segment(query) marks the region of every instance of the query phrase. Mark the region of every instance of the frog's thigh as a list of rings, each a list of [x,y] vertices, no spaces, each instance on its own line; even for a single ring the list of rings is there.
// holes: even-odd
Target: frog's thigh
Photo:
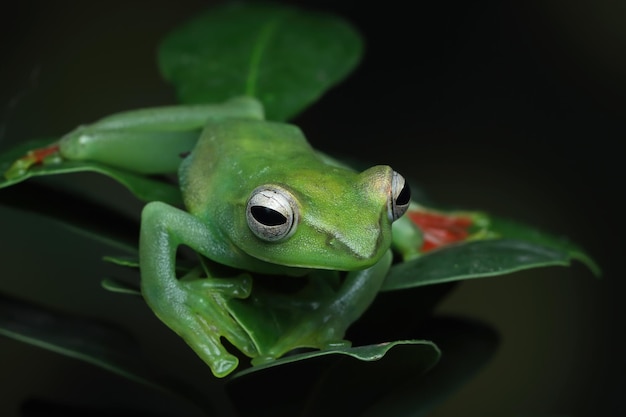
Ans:
[[[64,159],[96,162],[138,173],[147,174],[170,173],[176,172],[184,156],[193,149],[201,131],[197,130],[180,132],[170,131],[161,132],[151,131],[138,131],[122,129],[110,130],[102,130],[91,127],[81,127],[64,136],[59,143],[60,154]]]

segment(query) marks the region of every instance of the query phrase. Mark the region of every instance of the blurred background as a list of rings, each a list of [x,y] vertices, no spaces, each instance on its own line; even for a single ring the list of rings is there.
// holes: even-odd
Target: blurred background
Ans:
[[[618,416],[626,412],[622,396],[626,386],[623,296],[626,289],[620,267],[623,254],[624,217],[620,206],[625,192],[618,173],[623,171],[626,97],[626,3],[613,1],[577,2],[551,0],[521,1],[375,2],[303,0],[292,3],[339,14],[354,23],[366,38],[366,56],[356,73],[296,119],[314,146],[328,152],[391,165],[423,189],[432,200],[443,206],[483,210],[498,216],[512,218],[567,237],[583,246],[605,272],[599,281],[580,263],[568,268],[547,268],[463,283],[441,305],[438,313],[467,315],[491,324],[501,335],[501,348],[487,367],[432,415],[437,416]],[[0,151],[27,139],[61,134],[80,124],[123,109],[175,103],[174,92],[158,76],[154,51],[161,37],[212,2],[201,1],[74,2],[22,0],[0,18]],[[110,271],[98,261],[105,249],[54,224],[0,206],[0,292],[37,302],[68,312],[115,319],[144,334],[156,330],[141,323],[150,313],[135,301],[114,295],[102,296],[98,281]],[[0,415],[13,415],[18,404],[29,397],[60,399],[78,393],[85,402],[93,397],[112,404],[134,403],[163,411],[174,405],[154,401],[147,391],[88,366],[2,337],[0,341]],[[92,178],[105,199],[126,199],[128,194],[106,180]],[[171,368],[182,367],[204,382],[211,377],[192,360],[186,364],[163,364]],[[173,336],[165,333],[161,350],[181,348]],[[80,278],[67,285],[68,270]]]

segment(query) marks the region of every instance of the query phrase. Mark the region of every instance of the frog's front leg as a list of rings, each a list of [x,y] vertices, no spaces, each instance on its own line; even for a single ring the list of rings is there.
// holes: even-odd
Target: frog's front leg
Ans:
[[[309,313],[292,329],[284,335],[272,346],[268,352],[261,352],[261,356],[252,362],[258,364],[281,356],[297,347],[312,347],[322,349],[340,346],[349,346],[350,342],[343,339],[345,333],[349,326],[361,316],[374,300],[382,285],[391,265],[392,257],[391,250],[387,252],[373,267],[362,270],[349,272],[337,292],[327,298],[319,306]]]
[[[224,377],[237,367],[238,359],[227,351],[220,342],[220,337],[224,337],[247,356],[256,355],[256,348],[247,334],[231,316],[225,306],[228,298],[246,298],[251,291],[249,278],[230,281],[223,279],[203,279],[188,281],[178,279],[175,272],[176,252],[179,245],[185,245],[208,257],[213,249],[212,244],[215,238],[204,224],[189,213],[159,202],[151,202],[143,209],[140,243],[141,288],[143,297],[158,317],[169,327],[183,338],[210,367],[215,376]]]

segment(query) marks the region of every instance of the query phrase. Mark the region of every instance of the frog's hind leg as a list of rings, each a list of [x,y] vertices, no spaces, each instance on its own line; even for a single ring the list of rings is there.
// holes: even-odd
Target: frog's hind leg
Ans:
[[[237,97],[223,103],[157,107],[132,110],[114,114],[101,119],[92,124],[78,127],[48,147],[33,150],[17,160],[4,175],[8,178],[14,178],[24,174],[29,168],[40,163],[59,162],[64,160],[93,162],[141,174],[161,174],[176,173],[182,160],[194,147],[202,130],[207,124],[229,118],[263,120],[264,116],[262,104],[252,97]],[[49,158],[53,153],[57,158]]]
[[[200,130],[184,131],[137,131],[125,129],[102,130],[96,127],[80,127],[62,138],[59,143],[60,155],[67,160],[88,161],[95,162],[141,174],[157,174],[176,173],[182,160],[193,148],[200,134]]]
[[[133,110],[110,115],[90,125],[79,127],[62,138],[59,143],[61,156],[69,160],[92,161],[142,174],[176,173],[183,157],[193,150],[203,128],[208,124],[231,118],[262,120],[264,116],[262,104],[252,97],[237,97],[222,103],[158,107]]]

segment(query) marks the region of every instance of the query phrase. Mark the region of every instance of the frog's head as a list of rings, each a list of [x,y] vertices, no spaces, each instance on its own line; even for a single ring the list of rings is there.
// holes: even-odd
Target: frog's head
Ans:
[[[355,270],[365,268],[377,262],[391,245],[391,224],[404,214],[410,203],[410,190],[403,177],[388,166],[375,166],[359,174],[342,168],[329,166],[326,171],[301,169],[279,182],[267,182],[250,191],[244,208],[242,203],[240,213],[245,211],[245,215],[235,222],[242,226],[234,228],[240,232],[231,236],[234,244],[249,255],[271,263],[297,267],[348,270]]]

